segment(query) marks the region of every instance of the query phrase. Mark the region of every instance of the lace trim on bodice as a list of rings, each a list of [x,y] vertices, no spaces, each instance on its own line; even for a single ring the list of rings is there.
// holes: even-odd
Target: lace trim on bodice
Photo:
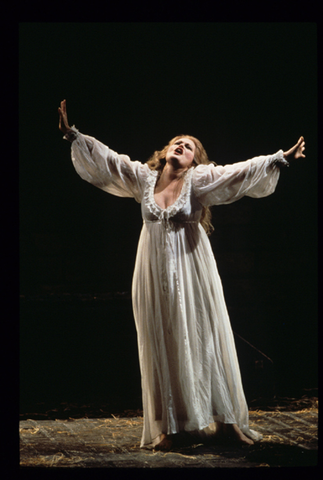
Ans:
[[[144,200],[150,212],[158,218],[161,218],[165,216],[169,219],[175,215],[184,207],[191,192],[191,179],[194,168],[190,168],[186,173],[184,177],[184,180],[180,194],[176,200],[173,204],[164,209],[157,204],[154,197],[156,182],[157,184],[158,172],[152,169],[148,176],[145,190],[144,195]]]

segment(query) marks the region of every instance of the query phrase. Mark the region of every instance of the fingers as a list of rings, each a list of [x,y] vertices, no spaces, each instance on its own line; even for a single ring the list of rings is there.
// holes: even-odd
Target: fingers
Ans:
[[[302,153],[305,149],[305,142],[304,137],[301,137],[301,144],[300,142],[301,151]]]
[[[60,115],[62,118],[66,118],[67,121],[66,103],[66,100],[63,100],[61,103],[59,109],[58,107],[58,111]]]
[[[60,107],[58,108],[59,118],[59,129],[65,133],[69,128],[66,109],[66,100],[65,98],[62,102],[61,100]]]
[[[66,113],[66,100],[63,100],[61,103],[61,109],[63,113]]]
[[[303,136],[301,136],[298,141],[291,149],[284,153],[285,158],[288,157],[291,159],[292,158],[296,158],[294,159],[301,158],[299,157],[305,158],[305,155],[303,153],[305,149],[305,141]]]
[[[301,144],[305,144],[304,138],[302,135],[298,140],[294,148],[297,149],[298,149],[303,145]]]
[[[300,157],[305,158],[305,155],[303,153],[305,149],[305,141],[303,136],[301,136],[297,144],[298,155],[296,156]]]

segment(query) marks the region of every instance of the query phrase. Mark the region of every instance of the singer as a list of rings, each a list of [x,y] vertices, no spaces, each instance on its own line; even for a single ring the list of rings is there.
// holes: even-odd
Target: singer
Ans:
[[[133,310],[137,333],[142,384],[142,395],[144,418],[141,446],[152,445],[157,449],[166,451],[171,450],[183,432],[209,432],[209,425],[216,426],[214,438],[251,445],[262,436],[249,428],[248,410],[243,389],[233,335],[215,259],[208,236],[212,231],[210,207],[234,202],[246,195],[257,199],[274,193],[280,174],[280,168],[304,156],[305,143],[303,137],[288,151],[279,150],[276,154],[258,156],[245,161],[221,166],[210,161],[200,141],[193,136],[185,135],[176,136],[163,149],[156,151],[146,163],[131,160],[127,155],[117,153],[94,138],[83,134],[68,124],[65,99],[59,107],[59,127],[71,144],[71,154],[73,165],[82,179],[113,195],[134,198],[141,206],[143,224],[138,246],[132,285]]]

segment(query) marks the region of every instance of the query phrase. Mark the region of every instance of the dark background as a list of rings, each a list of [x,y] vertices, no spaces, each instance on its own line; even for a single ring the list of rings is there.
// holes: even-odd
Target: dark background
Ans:
[[[315,23],[21,23],[20,28],[20,140],[20,378],[22,407],[29,402],[39,402],[47,398],[76,400],[119,396],[131,407],[140,397],[140,379],[135,330],[131,309],[130,290],[137,245],[142,223],[139,205],[134,200],[110,196],[81,180],[75,171],[70,158],[70,147],[58,129],[58,105],[66,98],[69,121],[82,132],[95,137],[116,151],[145,162],[154,150],[162,148],[175,134],[192,134],[201,140],[210,158],[220,164],[232,163],[293,146],[302,134],[306,141],[306,158],[282,170],[275,194],[262,199],[244,198],[237,203],[213,208],[214,232],[210,238],[218,265],[233,328],[236,334],[238,353],[242,366],[245,358],[241,336],[273,361],[276,394],[294,395],[317,386],[317,34]],[[251,381],[253,369],[243,368],[244,383],[254,385],[249,397],[261,395],[260,385],[269,375],[265,367],[258,376],[259,383]]]

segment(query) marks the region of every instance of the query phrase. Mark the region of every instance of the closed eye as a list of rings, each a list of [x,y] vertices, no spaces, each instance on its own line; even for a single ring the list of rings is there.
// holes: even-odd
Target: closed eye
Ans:
[[[192,148],[190,144],[185,144],[185,147],[191,150],[192,152]],[[178,141],[174,143],[176,144],[174,145],[179,145],[183,142]]]

